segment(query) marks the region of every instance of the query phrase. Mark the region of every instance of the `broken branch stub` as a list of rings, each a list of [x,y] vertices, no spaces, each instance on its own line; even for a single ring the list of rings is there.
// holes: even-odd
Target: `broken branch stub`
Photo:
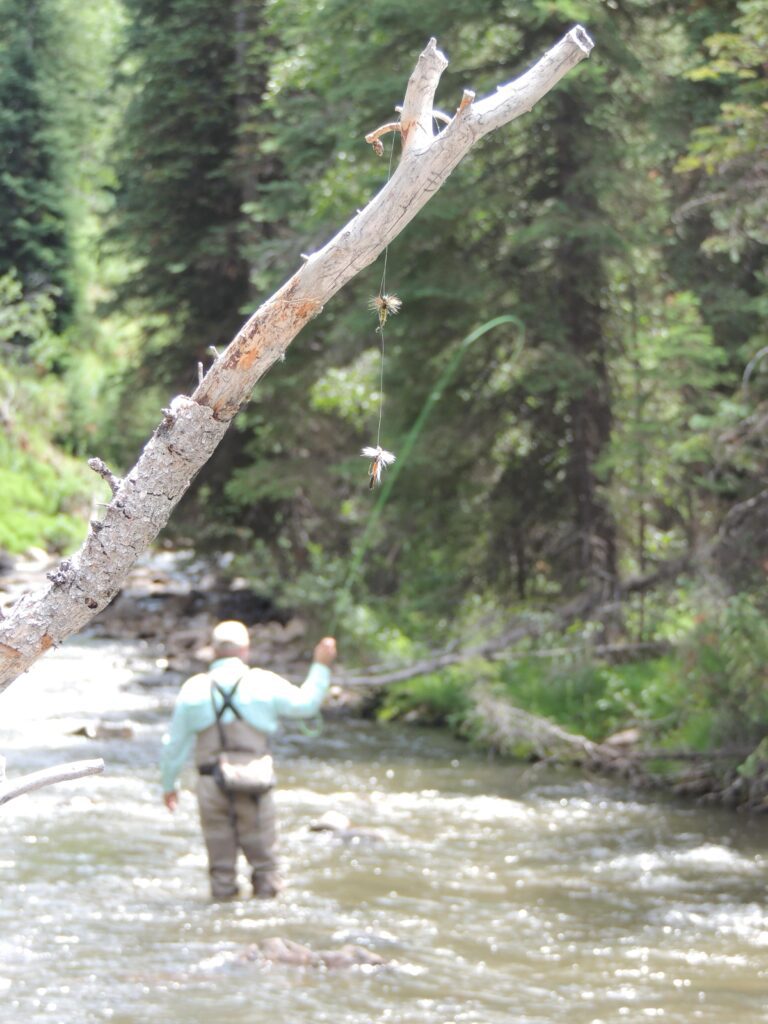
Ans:
[[[229,422],[250,396],[257,381],[281,357],[295,336],[351,278],[371,263],[416,215],[478,139],[526,112],[571,69],[588,56],[594,44],[584,29],[577,25],[522,76],[479,101],[466,92],[455,115],[439,135],[432,135],[434,93],[447,62],[432,39],[420,56],[407,87],[399,125],[404,141],[403,157],[391,178],[372,201],[319,251],[308,256],[297,272],[251,316],[224,352],[214,362],[191,397],[175,398],[135,467],[119,484],[102,522],[93,524],[81,549],[53,574],[48,587],[21,598],[0,623],[0,692],[45,651],[81,628],[114,597],[128,572],[170,518],[170,514],[226,432]]]
[[[402,109],[400,121],[404,154],[410,149],[416,150],[428,146],[433,137],[432,121],[433,101],[441,75],[448,65],[448,60],[437,48],[436,40],[431,38],[427,46],[420,56],[408,83]]]

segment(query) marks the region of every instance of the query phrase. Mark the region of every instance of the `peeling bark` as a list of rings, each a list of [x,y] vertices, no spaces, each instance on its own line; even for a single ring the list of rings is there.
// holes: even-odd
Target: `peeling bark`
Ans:
[[[82,548],[49,576],[49,587],[21,598],[0,624],[0,692],[46,650],[76,632],[111,601],[131,567],[168,521],[170,514],[223,437],[232,418],[249,398],[257,381],[283,354],[294,337],[350,279],[371,263],[408,224],[478,140],[531,109],[571,69],[588,56],[594,44],[584,29],[577,25],[521,77],[478,101],[466,90],[455,114],[441,133],[433,135],[432,100],[447,61],[432,38],[420,57],[408,84],[399,125],[404,142],[401,163],[380,193],[317,253],[312,254],[284,286],[255,312],[204,376],[192,397],[175,397],[133,470],[119,484],[101,522],[92,522]]]

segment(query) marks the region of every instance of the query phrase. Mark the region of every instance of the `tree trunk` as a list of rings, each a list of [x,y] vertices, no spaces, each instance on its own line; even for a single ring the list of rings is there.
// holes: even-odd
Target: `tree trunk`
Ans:
[[[614,591],[617,572],[616,531],[612,515],[601,495],[595,467],[611,437],[612,419],[602,299],[604,275],[601,256],[588,228],[601,222],[597,184],[585,170],[594,157],[587,152],[589,143],[580,127],[581,116],[586,112],[583,101],[571,94],[560,98],[562,127],[557,153],[558,193],[565,207],[571,228],[563,238],[559,254],[561,319],[565,333],[564,342],[576,365],[574,390],[569,401],[570,448],[568,477],[574,504],[578,541],[578,565],[580,573],[594,585],[600,583],[607,598]],[[580,224],[587,224],[587,231],[575,230]]]
[[[381,192],[318,252],[306,256],[304,265],[252,316],[204,376],[193,395],[174,398],[135,467],[117,485],[102,521],[92,523],[82,548],[49,575],[50,586],[20,599],[0,625],[0,692],[43,653],[77,631],[112,600],[131,567],[164,526],[193,479],[221,441],[234,415],[249,398],[257,381],[282,355],[299,330],[322,311],[324,304],[364,267],[368,266],[405,227],[479,139],[526,112],[570,70],[590,53],[593,43],[583,28],[576,26],[521,77],[478,102],[466,91],[455,115],[438,135],[433,135],[432,105],[437,83],[448,62],[432,39],[421,55],[408,84],[398,127],[404,144],[400,164]]]

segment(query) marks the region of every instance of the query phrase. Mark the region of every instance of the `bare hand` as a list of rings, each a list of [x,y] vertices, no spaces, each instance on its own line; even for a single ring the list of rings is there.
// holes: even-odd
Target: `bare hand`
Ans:
[[[330,667],[335,660],[337,655],[336,642],[334,637],[325,637],[316,645],[313,655],[313,660],[319,663]]]
[[[178,804],[178,793],[174,791],[163,793],[164,804],[171,813],[175,812]]]

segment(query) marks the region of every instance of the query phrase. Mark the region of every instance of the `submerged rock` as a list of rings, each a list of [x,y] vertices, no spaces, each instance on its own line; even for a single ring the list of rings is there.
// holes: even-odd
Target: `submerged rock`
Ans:
[[[331,810],[326,812],[317,820],[310,824],[309,829],[314,832],[329,832],[344,841],[361,840],[369,840],[376,841],[385,839],[383,834],[373,829],[363,828],[352,826],[350,819],[342,812]]]
[[[357,966],[384,966],[387,960],[376,953],[357,945],[347,943],[338,949],[314,951],[308,947],[289,939],[278,937],[271,937],[249,947],[240,958],[244,961],[264,961],[295,966],[323,967],[331,969],[347,968]]]
[[[323,814],[320,818],[309,826],[311,831],[331,831],[333,832],[344,831],[350,828],[351,822],[347,815],[339,811],[333,810],[329,810]]]

